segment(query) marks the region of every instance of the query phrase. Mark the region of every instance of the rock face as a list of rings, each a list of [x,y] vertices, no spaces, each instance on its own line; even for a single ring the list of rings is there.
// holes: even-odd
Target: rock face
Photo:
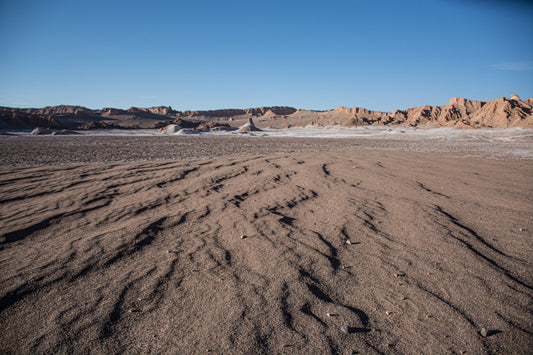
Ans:
[[[428,125],[467,127],[492,127],[496,128],[513,127],[533,127],[533,99],[521,100],[516,94],[509,98],[503,97],[489,101],[474,101],[456,97],[452,98],[448,104],[441,106],[432,106],[428,105],[410,108],[406,110],[395,110],[392,114],[383,112],[371,111],[365,109],[340,107],[334,110],[324,112],[317,115],[335,117],[338,121],[344,115],[343,126],[376,125],[396,124],[413,126]]]
[[[256,116],[260,123],[268,119],[270,127],[305,126],[311,124],[322,126],[341,124],[348,127],[366,125],[405,125],[410,126],[429,125],[463,127],[533,127],[533,98],[522,100],[515,94],[511,98],[503,97],[489,101],[476,101],[455,97],[450,100],[448,104],[437,106],[428,105],[395,111],[391,113],[367,110],[363,108],[355,108],[339,107],[334,110],[320,111],[312,111],[283,106],[264,107],[245,109],[233,109],[198,111],[175,111],[169,106],[161,106],[146,108],[132,107],[128,110],[109,108],[94,110],[79,106],[70,106],[64,105],[37,109],[29,108],[25,109],[0,107],[0,129],[42,127],[58,129],[137,128],[163,128],[170,124],[177,124],[184,128],[193,128],[201,131],[210,130],[217,127],[229,127],[228,122],[249,119]],[[259,130],[252,121],[240,128],[241,132]]]
[[[40,127],[36,127],[38,128],[33,129],[31,133],[33,135],[48,135],[52,133],[53,133],[53,131],[49,129]]]
[[[238,132],[246,132],[261,131],[260,129],[255,126],[252,120],[252,118],[249,118],[248,122],[242,126],[238,129]]]
[[[179,125],[175,124],[171,124],[161,129],[157,132],[161,134],[170,135],[175,134],[182,129]]]
[[[183,117],[214,117],[227,118],[236,116],[253,115],[258,116],[262,116],[268,113],[271,115],[289,115],[297,111],[295,108],[283,106],[275,106],[273,107],[265,107],[245,109],[226,109],[218,110],[196,111],[185,111],[182,113],[178,113],[178,116]]]
[[[126,128],[121,126],[114,123],[111,123],[103,121],[92,121],[92,122],[79,126],[78,129],[86,130],[99,129],[115,129]]]
[[[53,116],[46,114],[40,114],[30,113],[22,111],[14,111],[16,110],[11,111],[5,110],[3,113],[2,110],[6,108],[0,108],[0,128],[27,128],[38,127],[59,128],[63,127],[61,123],[56,120]]]
[[[354,127],[361,126],[365,125],[366,121],[362,118],[358,117],[351,117],[342,123],[343,126],[348,127]]]

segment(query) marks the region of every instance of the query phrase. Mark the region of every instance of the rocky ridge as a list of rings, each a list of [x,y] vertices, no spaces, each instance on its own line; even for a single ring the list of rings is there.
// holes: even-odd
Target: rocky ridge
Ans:
[[[533,127],[533,98],[522,100],[515,94],[511,98],[503,97],[489,101],[476,101],[455,97],[447,104],[440,106],[432,106],[428,105],[401,110],[396,110],[392,113],[367,110],[363,108],[355,108],[339,107],[333,110],[321,111],[306,110],[283,106],[265,107],[245,109],[230,109],[199,111],[175,111],[169,106],[161,106],[145,108],[132,107],[126,110],[113,108],[94,110],[79,106],[52,106],[41,108],[20,108],[0,107],[0,129],[28,128],[41,127],[57,129],[160,128],[170,124],[177,124],[183,127],[206,130],[221,126],[227,126],[233,121],[246,121],[253,117],[260,128],[270,127],[274,128],[336,125],[353,126],[376,125],[400,125],[413,126],[426,125],[451,126],[463,128],[494,127]]]

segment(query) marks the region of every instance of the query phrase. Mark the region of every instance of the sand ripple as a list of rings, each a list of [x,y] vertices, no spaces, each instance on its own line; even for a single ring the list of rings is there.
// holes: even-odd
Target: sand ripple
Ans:
[[[218,353],[408,353],[526,353],[532,346],[533,249],[529,238],[533,229],[531,167],[527,162],[448,158],[429,153],[359,152],[285,154],[199,160],[96,164],[0,169],[0,266],[0,323],[0,352],[27,353],[115,353],[119,352]],[[489,330],[489,338],[479,334],[481,327]]]

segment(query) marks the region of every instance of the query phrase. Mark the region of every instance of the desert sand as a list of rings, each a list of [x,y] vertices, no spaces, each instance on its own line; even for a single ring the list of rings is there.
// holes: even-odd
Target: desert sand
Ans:
[[[533,347],[533,205],[533,166],[529,159],[473,157],[466,145],[434,153],[385,141],[260,139],[212,140],[184,137],[153,137],[7,138],[2,139],[2,165],[0,169],[0,353],[189,353],[242,354],[270,353],[333,354],[371,353],[434,354],[529,353]]]

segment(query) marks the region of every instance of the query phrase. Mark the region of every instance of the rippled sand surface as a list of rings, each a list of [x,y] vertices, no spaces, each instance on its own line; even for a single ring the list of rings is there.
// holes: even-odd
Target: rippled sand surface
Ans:
[[[533,256],[533,188],[531,159],[516,159],[515,153],[482,142],[478,145],[345,139],[158,137],[1,137],[0,203],[0,353],[296,353],[527,353],[533,346],[532,336]]]

